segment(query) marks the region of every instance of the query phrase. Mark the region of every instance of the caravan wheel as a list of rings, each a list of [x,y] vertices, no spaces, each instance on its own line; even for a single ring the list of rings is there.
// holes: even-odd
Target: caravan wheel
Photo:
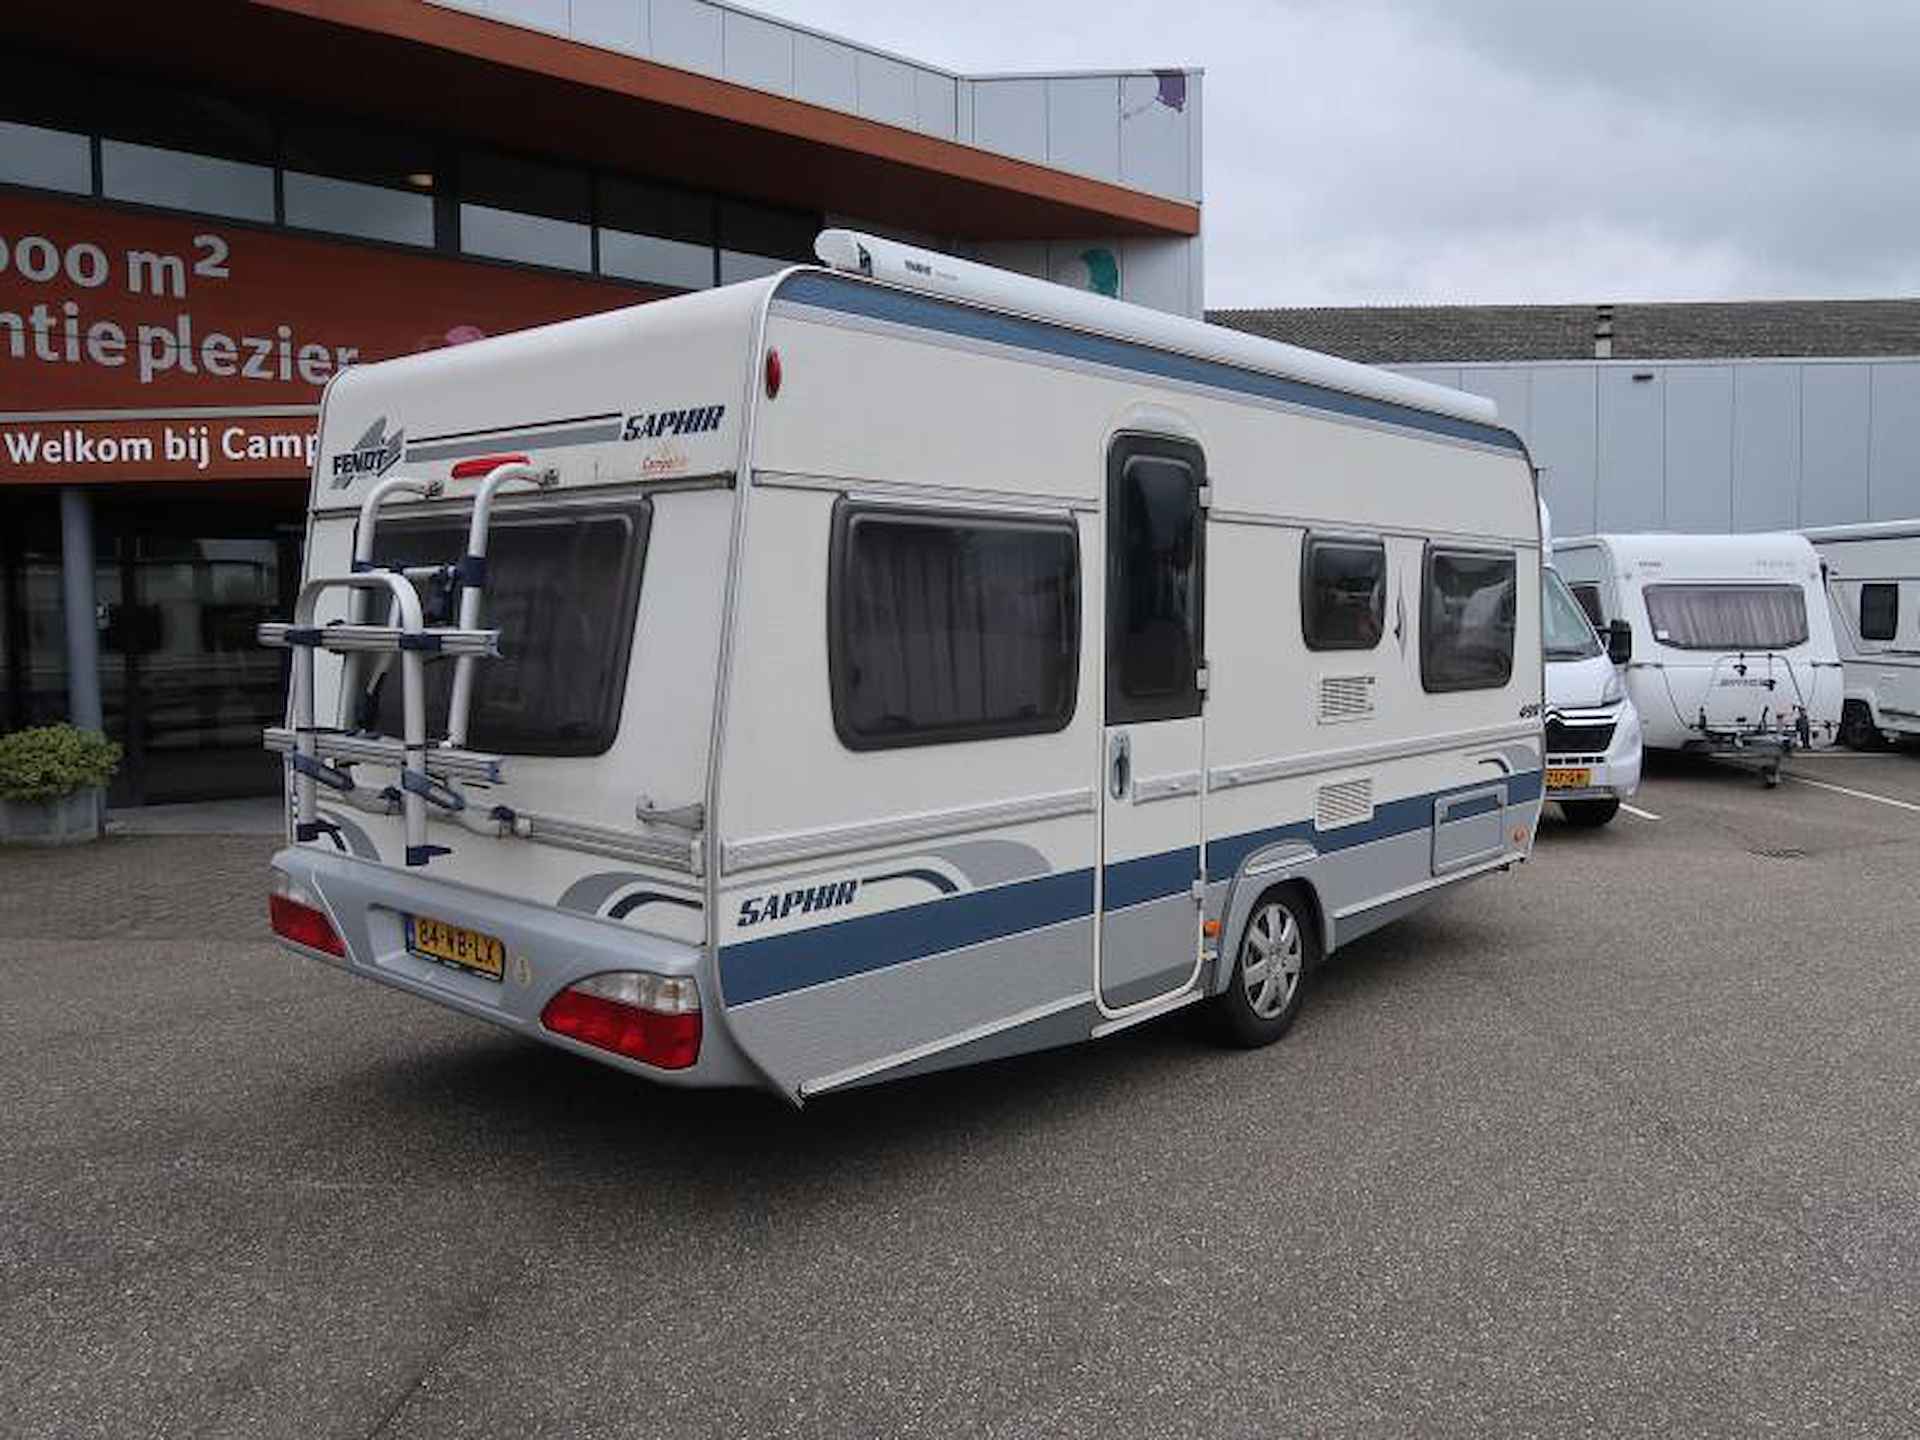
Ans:
[[[1847,748],[1859,751],[1879,750],[1885,746],[1887,737],[1873,724],[1871,711],[1865,701],[1849,700],[1844,703],[1839,738],[1841,744]]]
[[[1298,887],[1285,885],[1262,896],[1249,915],[1228,987],[1213,1002],[1224,1038],[1236,1045],[1251,1049],[1275,1042],[1287,1031],[1299,1011],[1309,973],[1320,958],[1320,947],[1311,911]]]

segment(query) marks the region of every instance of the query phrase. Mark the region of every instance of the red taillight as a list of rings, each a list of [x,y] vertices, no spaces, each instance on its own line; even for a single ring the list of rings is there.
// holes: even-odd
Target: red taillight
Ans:
[[[768,398],[776,398],[780,390],[783,376],[782,362],[777,349],[768,348],[765,358],[765,390]]]
[[[282,893],[272,893],[269,900],[271,929],[280,937],[306,947],[344,958],[345,950],[343,943],[323,910]]]
[[[545,1028],[567,1038],[663,1069],[685,1069],[698,1059],[702,1030],[697,991],[690,979],[657,976],[638,972],[620,972],[587,978],[562,991],[549,1001],[540,1017]]]
[[[529,464],[527,455],[514,453],[480,456],[457,461],[450,472],[453,479],[482,478],[505,464]]]

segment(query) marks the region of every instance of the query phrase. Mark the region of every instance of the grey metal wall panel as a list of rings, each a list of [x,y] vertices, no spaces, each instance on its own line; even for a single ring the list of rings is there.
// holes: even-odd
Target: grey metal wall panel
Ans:
[[[1870,493],[1871,520],[1920,518],[1920,363],[1874,365],[1871,384]]]
[[[1734,366],[1733,427],[1732,530],[1755,531],[1795,528],[1799,523],[1801,406],[1800,389],[1801,366],[1781,364],[1743,364]]]
[[[1120,173],[1119,83],[1116,75],[1049,79],[1046,83],[1047,101],[1047,153],[1049,164],[1104,180],[1118,181]]]
[[[1186,76],[1128,75],[1121,78],[1119,123],[1120,179],[1127,186],[1169,196],[1182,197],[1189,195],[1187,106],[1189,102]]]
[[[723,74],[724,60],[723,15],[719,8],[702,0],[651,0],[650,50],[653,58],[663,64],[716,76]]]
[[[1525,439],[1530,421],[1531,401],[1531,383],[1528,371],[1522,368],[1490,366],[1462,366],[1456,380],[1449,382],[1458,388],[1492,399],[1499,409],[1501,423],[1515,429]]]
[[[1039,79],[998,79],[976,81],[972,83],[974,143],[985,148],[1043,164],[1047,158],[1047,108],[1046,81]]]
[[[916,122],[917,108],[913,67],[892,58],[863,51],[858,56],[857,72],[859,96],[859,113],[864,117],[904,128],[912,128]]]
[[[647,0],[571,0],[571,33],[576,39],[607,48],[638,55],[646,54],[647,16]]]
[[[794,84],[794,31],[759,17],[729,10],[724,13],[723,40],[725,75],[731,81],[781,95],[792,95]]]
[[[958,83],[954,78],[927,69],[916,69],[914,73],[915,125],[920,131],[947,139],[957,138]]]
[[[1732,528],[1733,380],[1730,366],[1675,366],[1665,369],[1665,529],[1720,534]]]
[[[858,109],[857,53],[853,47],[807,33],[796,33],[794,39],[794,93],[797,98],[814,104],[851,111]]]
[[[1598,374],[1597,521],[1600,531],[1658,530],[1665,520],[1664,419],[1664,376],[1660,369],[1608,367]],[[1652,377],[1636,381],[1635,375]]]
[[[1542,492],[1552,510],[1555,533],[1562,536],[1592,533],[1598,528],[1596,476],[1597,432],[1596,375],[1593,366],[1563,365],[1531,368],[1530,429],[1526,437],[1536,465],[1543,467]]]
[[[1865,364],[1812,364],[1802,367],[1802,430],[1800,492],[1800,524],[1810,526],[1860,521],[1869,517],[1869,373]]]

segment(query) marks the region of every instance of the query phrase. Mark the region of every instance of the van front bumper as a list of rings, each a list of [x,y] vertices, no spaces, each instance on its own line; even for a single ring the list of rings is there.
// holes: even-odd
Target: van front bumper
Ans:
[[[1629,701],[1622,701],[1618,705],[1581,713],[1592,718],[1611,717],[1614,729],[1609,747],[1601,754],[1548,754],[1545,764],[1550,778],[1556,770],[1586,770],[1586,784],[1572,787],[1549,787],[1543,794],[1547,801],[1628,800],[1638,791],[1643,763],[1643,740],[1638,713]]]

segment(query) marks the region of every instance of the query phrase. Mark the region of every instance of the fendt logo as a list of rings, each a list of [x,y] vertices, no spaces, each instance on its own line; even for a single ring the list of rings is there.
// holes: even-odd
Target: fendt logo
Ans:
[[[396,429],[390,436],[386,434],[387,418],[383,416],[375,421],[352,448],[333,457],[332,489],[343,489],[364,476],[384,476],[401,458],[404,448],[404,428]]]

